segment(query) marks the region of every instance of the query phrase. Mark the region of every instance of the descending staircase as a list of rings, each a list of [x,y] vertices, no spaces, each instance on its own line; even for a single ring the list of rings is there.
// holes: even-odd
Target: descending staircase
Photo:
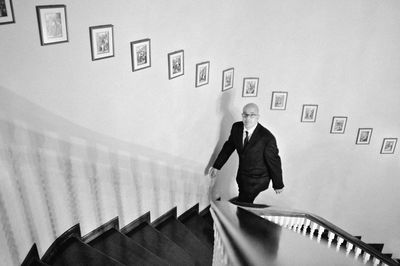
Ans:
[[[197,204],[178,217],[176,207],[171,210],[150,224],[150,213],[145,214],[123,228],[119,229],[118,217],[113,219],[85,236],[81,237],[79,224],[72,227],[57,239],[49,248],[40,260],[36,246],[33,246],[21,266],[49,265],[60,266],[90,265],[97,266],[105,265],[109,266],[132,265],[212,265],[213,231],[212,219],[208,207],[199,213],[199,205]]]

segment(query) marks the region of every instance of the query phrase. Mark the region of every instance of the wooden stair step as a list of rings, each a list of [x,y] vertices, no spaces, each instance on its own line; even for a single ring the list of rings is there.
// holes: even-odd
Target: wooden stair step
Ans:
[[[212,265],[212,249],[208,247],[199,240],[185,225],[180,222],[174,217],[171,217],[156,226],[157,231],[158,230],[181,247],[190,254],[195,261],[196,265]]]
[[[197,204],[192,208],[190,209],[186,212],[181,215],[178,220],[186,226],[192,233],[196,235],[196,237],[211,248],[213,247],[214,237],[213,227],[201,216],[199,215],[198,210],[198,204]]]
[[[384,245],[385,244],[379,243],[368,243],[369,247],[370,246],[379,252],[382,252]]]
[[[93,266],[122,266],[124,265],[84,243],[75,237],[71,237],[64,243],[58,254],[54,258],[54,262],[50,265],[57,266],[74,266],[78,265]]]
[[[166,262],[150,251],[135,242],[114,228],[109,229],[109,230],[90,242],[89,241],[89,245],[103,253],[120,262],[126,265],[168,265]]]
[[[33,244],[27,255],[21,265],[22,266],[47,266],[49,265],[41,261],[39,257],[37,248],[36,244]]]
[[[165,236],[157,230],[146,221],[144,221],[139,225],[132,230],[126,233],[126,235],[140,245],[146,248],[152,252],[172,265],[178,265],[187,266],[194,265],[194,261],[188,253],[174,242]]]

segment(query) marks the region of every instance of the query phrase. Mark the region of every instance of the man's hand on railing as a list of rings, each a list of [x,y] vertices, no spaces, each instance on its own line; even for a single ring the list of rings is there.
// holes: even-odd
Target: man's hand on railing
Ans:
[[[213,167],[210,167],[209,170],[209,174],[211,178],[215,178],[217,175],[219,170]]]
[[[214,190],[214,186],[216,181],[216,177],[219,171],[218,169],[211,167],[210,166],[208,173],[208,174],[210,177],[209,194],[210,200],[214,200],[218,198],[219,196]]]

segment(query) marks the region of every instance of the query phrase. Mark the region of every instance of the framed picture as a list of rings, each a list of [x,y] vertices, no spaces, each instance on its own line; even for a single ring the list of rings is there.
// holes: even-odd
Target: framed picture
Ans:
[[[271,105],[270,108],[272,110],[286,110],[287,96],[288,98],[288,92],[274,91],[272,93]]]
[[[168,67],[169,79],[171,79],[184,75],[184,52],[183,50],[179,50],[179,51],[172,52],[168,54]]]
[[[316,120],[317,113],[318,109],[318,105],[312,104],[304,104],[302,110],[301,122],[315,122]]]
[[[380,154],[392,154],[394,153],[397,142],[397,138],[384,138],[383,141]]]
[[[334,116],[332,120],[331,128],[330,133],[333,134],[344,134],[346,126],[347,121],[347,117],[338,116]]]
[[[222,91],[225,91],[233,88],[234,82],[234,68],[231,68],[224,70],[222,74]]]
[[[259,78],[253,77],[243,78],[243,86],[242,97],[257,97],[258,89]]]
[[[46,45],[59,43],[68,42],[67,20],[66,15],[66,5],[46,5],[44,6],[36,6],[37,16],[38,20],[40,37],[41,45]]]
[[[0,0],[0,24],[4,24],[15,23],[14,15],[13,11],[12,0]]]
[[[100,26],[95,26],[89,27],[90,37],[91,49],[92,61],[112,57],[114,56],[114,46],[113,29],[113,25],[102,25]]]
[[[198,87],[208,84],[209,80],[209,71],[210,63],[211,62],[207,61],[205,62],[204,62],[196,64],[196,81],[195,86]]]
[[[356,142],[356,144],[362,144],[366,145],[370,143],[370,141],[373,129],[371,128],[359,128],[358,131]]]
[[[132,68],[132,72],[147,68],[151,66],[151,54],[150,39],[144,39],[132,42],[131,41],[131,46]]]

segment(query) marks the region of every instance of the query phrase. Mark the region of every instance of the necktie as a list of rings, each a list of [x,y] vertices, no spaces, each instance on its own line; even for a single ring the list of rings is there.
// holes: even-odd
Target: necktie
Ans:
[[[245,130],[246,136],[246,138],[245,136],[243,147],[247,147],[245,146],[247,145],[249,141],[249,137],[248,133],[250,132],[246,131]]]

